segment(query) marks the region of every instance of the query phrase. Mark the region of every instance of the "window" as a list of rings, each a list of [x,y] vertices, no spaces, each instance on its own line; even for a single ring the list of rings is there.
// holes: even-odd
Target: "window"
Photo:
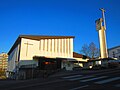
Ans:
[[[120,53],[120,49],[117,49],[117,53]]]
[[[113,58],[115,58],[115,52],[113,50]]]
[[[120,57],[119,55],[119,59],[120,61]]]
[[[39,42],[39,50],[41,50],[41,39]]]
[[[43,40],[43,51],[45,51],[45,40]]]

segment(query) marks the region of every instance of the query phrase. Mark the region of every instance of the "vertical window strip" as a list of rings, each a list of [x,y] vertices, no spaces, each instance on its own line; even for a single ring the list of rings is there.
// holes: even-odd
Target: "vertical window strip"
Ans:
[[[54,39],[50,39],[52,40],[52,52],[54,52]]]
[[[41,39],[39,42],[39,50],[41,50]]]
[[[57,39],[57,51],[59,54],[59,39]]]
[[[71,39],[69,39],[69,55],[71,52]]]
[[[41,49],[39,50],[43,51],[43,40],[41,40]]]
[[[64,39],[62,39],[62,53],[64,53]]]
[[[51,39],[48,39],[48,50],[50,53],[51,49]]]
[[[47,39],[45,39],[45,51],[47,51]]]
[[[66,39],[66,54],[68,54],[68,39]]]
[[[67,49],[66,44],[66,38],[65,41],[65,55],[66,53],[66,47]]]
[[[63,39],[63,53],[65,53],[65,39]]]
[[[60,49],[60,43],[61,43],[59,38],[59,54],[61,52]]]
[[[43,41],[43,51],[45,51],[45,38]]]
[[[52,39],[50,39],[50,52],[52,52]]]
[[[69,56],[69,37],[67,40],[67,53]]]
[[[54,38],[54,52],[56,52],[56,40]]]
[[[60,53],[62,53],[62,39],[60,39]]]
[[[46,39],[46,43],[47,47],[46,46],[46,51],[48,51],[49,45],[49,39]]]
[[[56,54],[58,51],[58,47],[57,49],[58,45],[58,40],[57,39],[55,40],[56,44]]]

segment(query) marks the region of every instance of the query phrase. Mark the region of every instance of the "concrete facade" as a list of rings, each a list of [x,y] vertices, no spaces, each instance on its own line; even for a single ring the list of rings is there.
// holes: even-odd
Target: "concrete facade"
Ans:
[[[0,70],[5,70],[6,71],[7,70],[8,62],[8,55],[5,53],[1,53],[0,56]]]
[[[120,46],[117,46],[113,47],[109,49],[108,50],[108,54],[110,58],[117,58],[115,59],[120,60]]]
[[[36,56],[52,58],[73,58],[73,38],[75,37],[71,36],[42,36],[26,35],[20,35],[8,53],[9,54],[8,65],[8,71],[11,72],[15,72],[23,65],[32,65],[30,66],[36,65],[36,67],[38,66],[38,62],[37,61],[33,61],[33,57]],[[26,61],[28,60],[29,62]]]
[[[103,26],[101,26],[101,30],[97,31],[99,32],[99,38],[100,46],[100,50],[101,58],[108,58],[107,46],[106,41],[106,34]]]

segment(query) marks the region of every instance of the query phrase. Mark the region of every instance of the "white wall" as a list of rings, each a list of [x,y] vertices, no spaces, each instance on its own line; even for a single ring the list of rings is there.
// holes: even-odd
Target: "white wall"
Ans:
[[[34,40],[22,38],[21,43],[21,48],[20,52],[21,50],[20,55],[20,60],[32,60],[33,58],[33,56],[39,56],[54,57],[68,58],[72,58],[73,56],[73,38],[63,39],[41,39],[40,41],[36,40]],[[28,48],[26,43],[28,43],[32,45],[28,45]]]
[[[18,44],[16,48],[11,52],[8,58],[8,71],[14,71],[16,66],[16,63],[14,63],[18,61],[19,48],[20,44]]]

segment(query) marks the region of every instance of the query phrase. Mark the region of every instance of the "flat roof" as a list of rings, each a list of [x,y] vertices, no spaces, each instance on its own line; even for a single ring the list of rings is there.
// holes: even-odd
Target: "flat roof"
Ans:
[[[120,46],[116,46],[108,49],[109,50],[115,49],[120,47]]]

